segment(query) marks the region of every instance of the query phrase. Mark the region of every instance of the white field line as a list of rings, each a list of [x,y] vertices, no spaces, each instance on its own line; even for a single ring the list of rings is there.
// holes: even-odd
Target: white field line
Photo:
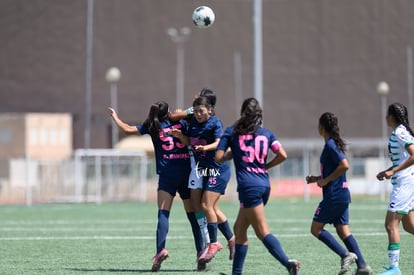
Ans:
[[[0,231],[2,226],[21,225],[88,225],[93,226],[110,224],[113,225],[151,225],[157,223],[156,216],[152,219],[144,220],[136,220],[132,219],[124,220],[93,220],[92,222],[88,220],[48,220],[40,221],[8,220],[1,221],[0,226]],[[284,219],[267,219],[268,223],[286,224],[287,223],[300,223],[311,224],[313,216],[310,216],[309,219],[298,218]],[[372,224],[384,224],[384,219],[354,219],[353,220],[351,216],[350,222],[353,224],[367,223]],[[189,220],[183,219],[177,219],[170,219],[170,224],[187,224]]]
[[[111,241],[134,240],[155,240],[155,236],[58,236],[54,237],[42,236],[32,236],[30,237],[0,237],[0,241],[52,241],[57,240],[61,241],[72,240],[107,240]],[[309,234],[275,234],[279,239],[288,238],[309,238],[312,236]],[[360,232],[357,236],[371,237],[386,236],[386,232]],[[168,236],[168,239],[172,240],[187,239],[192,239],[192,236]],[[252,238],[256,238],[256,235],[251,234],[247,237]],[[404,232],[402,235],[406,235]]]

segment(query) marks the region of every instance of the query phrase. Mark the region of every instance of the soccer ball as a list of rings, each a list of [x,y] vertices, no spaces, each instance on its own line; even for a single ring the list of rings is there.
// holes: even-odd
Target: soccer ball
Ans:
[[[211,26],[214,23],[215,19],[215,15],[212,9],[206,6],[199,6],[194,10],[192,15],[192,19],[195,25],[200,28],[207,28]]]

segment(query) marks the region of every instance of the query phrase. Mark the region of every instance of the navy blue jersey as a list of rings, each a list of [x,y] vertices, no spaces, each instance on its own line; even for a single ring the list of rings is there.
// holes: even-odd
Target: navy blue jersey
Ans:
[[[189,155],[187,147],[181,143],[179,139],[173,136],[168,133],[170,129],[179,129],[183,130],[186,124],[182,121],[174,122],[168,120],[160,122],[162,130],[160,131],[159,135],[155,136],[151,135],[152,140],[155,153],[157,174],[162,175],[182,175],[182,173],[189,173],[190,165]],[[137,128],[141,135],[150,134],[146,126],[140,125],[136,125]]]
[[[329,138],[326,142],[320,157],[321,173],[322,178],[325,178],[331,174],[338,166],[341,161],[346,158],[345,154],[340,150],[333,139]],[[323,192],[323,200],[328,201],[339,203],[350,203],[351,200],[346,177],[346,173],[343,173],[341,176],[335,179],[322,188]]]
[[[238,190],[257,186],[270,187],[269,177],[266,168],[265,169],[269,150],[271,150],[276,153],[281,146],[275,135],[269,130],[261,127],[256,132],[249,134],[233,134],[234,126],[232,126],[227,128],[222,136],[217,149],[226,151],[226,149],[230,147],[232,152],[236,173],[238,186]]]
[[[226,163],[217,163],[215,160],[215,150],[203,151],[198,151],[194,149],[194,146],[199,145],[205,145],[213,143],[220,138],[223,132],[223,128],[222,123],[216,116],[210,116],[206,122],[202,123],[198,122],[195,117],[192,117],[190,124],[187,131],[182,132],[187,136],[189,136],[190,140],[190,144],[193,149],[194,153],[195,159],[199,168],[221,168],[219,169],[229,168],[229,165]]]

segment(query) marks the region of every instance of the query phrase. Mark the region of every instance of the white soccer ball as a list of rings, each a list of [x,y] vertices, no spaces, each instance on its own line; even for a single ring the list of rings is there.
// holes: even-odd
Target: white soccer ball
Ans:
[[[207,28],[211,26],[214,23],[215,19],[215,15],[212,9],[206,6],[199,6],[194,10],[192,15],[192,19],[195,25],[200,28]]]

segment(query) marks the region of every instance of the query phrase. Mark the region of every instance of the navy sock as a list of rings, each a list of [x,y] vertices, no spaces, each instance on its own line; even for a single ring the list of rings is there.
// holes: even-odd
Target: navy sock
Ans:
[[[218,224],[216,223],[208,223],[207,227],[208,229],[210,239],[210,243],[214,243],[217,242],[217,232]]]
[[[158,221],[156,235],[157,254],[164,248],[165,248],[166,239],[169,228],[169,216],[170,212],[166,210],[159,210],[158,213]]]
[[[318,237],[319,240],[321,241],[326,245],[333,251],[341,257],[341,258],[345,256],[347,252],[347,250],[340,245],[336,240],[328,231],[324,230],[322,230]]]
[[[343,241],[349,251],[354,253],[356,254],[358,258],[356,262],[358,267],[364,266],[366,264],[358,245],[357,241],[356,240],[353,236],[352,233],[351,235],[344,239]]]
[[[220,231],[228,241],[233,237],[233,233],[227,220],[225,222],[218,224],[218,228]]]
[[[287,268],[289,264],[288,261],[289,259],[283,250],[278,239],[272,234],[270,233],[263,238],[263,243],[268,250],[272,255],[274,257],[283,265]]]
[[[232,275],[241,275],[242,273],[244,263],[247,253],[248,249],[248,245],[235,244],[235,253],[233,261],[232,270]]]
[[[193,235],[194,239],[195,245],[197,252],[199,252],[203,250],[203,245],[202,247],[203,242],[200,229],[194,212],[187,212],[187,217],[191,225]]]

